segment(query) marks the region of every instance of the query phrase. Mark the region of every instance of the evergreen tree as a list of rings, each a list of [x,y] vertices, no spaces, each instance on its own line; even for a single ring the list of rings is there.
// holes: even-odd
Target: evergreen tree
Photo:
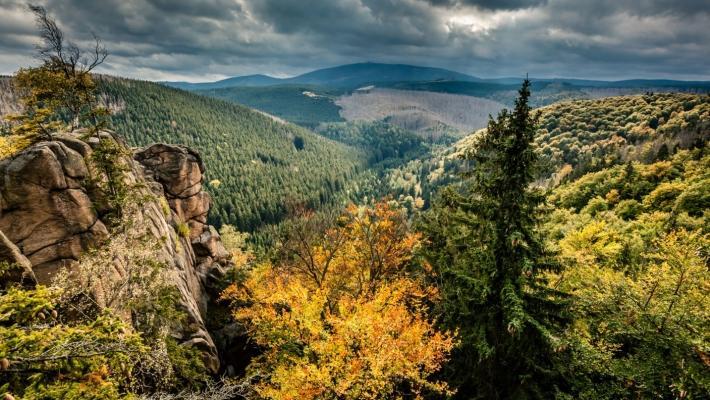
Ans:
[[[458,328],[462,342],[450,365],[450,381],[459,388],[457,398],[551,398],[557,390],[555,386],[561,379],[555,372],[553,358],[560,345],[555,334],[565,322],[563,296],[549,289],[544,280],[545,272],[559,270],[551,255],[545,248],[537,229],[543,197],[540,191],[532,187],[538,162],[533,143],[537,122],[528,104],[530,82],[525,79],[512,113],[504,109],[496,120],[492,119],[474,147],[463,157],[473,166],[462,186],[448,188],[423,222],[423,229],[429,240],[425,254],[437,273],[442,297],[442,322],[446,328]]]

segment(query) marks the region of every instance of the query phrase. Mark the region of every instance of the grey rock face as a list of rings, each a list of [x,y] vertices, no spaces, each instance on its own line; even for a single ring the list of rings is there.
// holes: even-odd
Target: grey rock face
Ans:
[[[99,247],[108,239],[109,230],[96,211],[99,202],[84,185],[90,173],[89,162],[92,150],[90,144],[73,135],[56,135],[54,141],[38,143],[8,159],[0,160],[0,260],[20,265],[22,277],[47,284],[60,269],[69,266],[90,248]],[[136,152],[133,160],[127,160],[132,170],[126,180],[139,184],[146,192],[152,191],[154,200],[145,200],[136,224],[141,224],[162,244],[154,256],[167,265],[167,273],[180,294],[180,306],[187,315],[187,323],[175,335],[181,342],[201,350],[206,365],[211,372],[218,372],[219,357],[213,340],[204,323],[218,281],[231,262],[216,230],[206,223],[211,199],[202,189],[204,166],[198,154],[187,147],[158,144]],[[179,237],[175,228],[180,223],[187,223],[191,230],[188,238]],[[159,202],[163,195],[171,209],[167,213]],[[113,137],[109,132],[103,133],[103,137]],[[118,273],[126,268],[117,268]]]
[[[172,208],[177,214],[180,220],[188,224],[190,228],[190,238],[192,239],[200,235],[207,221],[207,215],[211,202],[209,195],[201,189],[205,167],[198,153],[184,146],[161,144],[154,144],[136,153],[134,158],[145,167],[148,174],[156,181],[162,184],[166,198]]]
[[[48,283],[59,268],[78,258],[87,249],[98,244],[108,236],[108,230],[98,216],[86,191],[82,186],[83,180],[88,177],[88,170],[83,156],[60,141],[37,143],[14,157],[0,161],[0,229],[31,263],[39,283]]]

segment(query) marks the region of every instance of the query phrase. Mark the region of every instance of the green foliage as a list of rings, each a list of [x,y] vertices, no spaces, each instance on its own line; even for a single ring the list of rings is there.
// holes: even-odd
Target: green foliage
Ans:
[[[426,152],[422,139],[415,134],[393,125],[382,122],[357,122],[353,123],[323,124],[315,131],[323,136],[354,147],[362,148],[368,156],[368,161],[371,165],[387,161],[390,165],[415,158]],[[381,163],[378,167],[386,167]]]
[[[168,359],[174,374],[172,379],[171,386],[186,389],[199,389],[203,387],[208,380],[207,372],[203,362],[200,350],[194,347],[178,343],[171,337],[164,337]]]
[[[664,182],[659,185],[650,193],[644,198],[644,205],[651,209],[657,209],[661,211],[668,211],[673,207],[675,200],[688,186],[682,182]]]
[[[580,100],[555,104],[540,109],[540,127],[535,138],[537,152],[541,155],[542,169],[539,183],[550,188],[576,179],[588,173],[630,162],[655,162],[658,152],[666,145],[669,158],[680,149],[701,148],[707,140],[710,121],[710,105],[708,96],[680,93],[670,93],[645,96],[622,96],[591,100]],[[479,130],[446,149],[435,149],[431,154],[409,162],[387,172],[389,179],[384,179],[390,192],[397,195],[409,195],[422,197],[428,203],[440,188],[459,180],[460,173],[470,168],[471,164],[466,160],[458,157],[473,146],[481,134]],[[660,115],[658,128],[654,130],[647,126],[648,115]],[[597,194],[605,197],[606,192]]]
[[[583,212],[593,216],[597,215],[599,212],[608,210],[608,205],[605,199],[597,196],[589,201],[582,211]]]
[[[677,213],[685,212],[694,217],[700,217],[706,210],[710,209],[710,191],[707,186],[709,182],[701,180],[690,185],[681,192],[676,199],[674,206],[674,211]]]
[[[572,390],[579,398],[600,399],[631,398],[703,398],[710,386],[707,373],[710,348],[706,299],[710,283],[707,267],[710,244],[706,218],[708,207],[704,200],[710,191],[710,157],[704,149],[680,150],[667,160],[646,164],[629,164],[605,169],[556,188],[548,198],[555,209],[544,226],[552,245],[559,248],[566,272],[550,277],[555,287],[573,295],[572,310],[574,321],[564,337],[571,353],[568,368]],[[584,211],[600,199],[599,195],[613,191],[620,200],[611,211],[600,210],[593,215]]]
[[[65,125],[61,118],[62,111],[66,111],[67,106],[65,102],[73,98],[73,91],[79,90],[82,100],[86,102],[90,93],[87,85],[77,85],[77,83],[86,80],[87,84],[91,80],[90,76],[83,77],[75,76],[66,76],[63,71],[48,63],[39,67],[21,69],[15,74],[14,83],[17,91],[21,93],[21,101],[23,108],[23,114],[9,116],[9,120],[14,123],[12,134],[27,137],[38,137],[42,139],[50,139],[52,132],[61,128]]]
[[[188,224],[184,222],[179,222],[177,225],[176,229],[179,236],[185,238],[189,238],[190,234],[190,228]]]
[[[27,399],[70,398],[88,398],[119,399],[119,389],[130,383],[133,364],[132,360],[147,349],[139,335],[130,332],[130,328],[109,314],[101,314],[90,320],[74,319],[71,309],[60,303],[61,290],[39,286],[33,289],[10,288],[7,292],[0,294],[0,358],[8,361],[7,367],[0,370],[0,392],[12,393]]]
[[[92,177],[86,182],[89,189],[96,191],[100,212],[106,216],[106,220],[115,222],[119,220],[132,192],[131,185],[127,182],[126,173],[130,171],[130,166],[126,163],[126,159],[130,159],[130,154],[126,148],[118,139],[111,136],[106,132],[102,132],[98,138],[98,143],[93,149],[91,156]]]
[[[598,399],[627,398],[703,398],[710,388],[707,370],[709,343],[706,333],[709,327],[706,300],[710,279],[706,265],[709,238],[698,232],[680,230],[658,236],[648,244],[648,251],[631,265],[610,267],[588,260],[572,264],[565,276],[560,276],[557,284],[562,290],[574,292],[574,325],[566,334],[575,354],[568,367],[573,379],[573,390],[583,398]],[[582,248],[576,250],[574,255],[582,261],[586,250]]]
[[[424,219],[423,228],[429,244],[424,254],[435,270],[443,299],[441,312],[444,326],[459,330],[462,342],[450,366],[451,381],[458,387],[458,398],[551,398],[557,391],[557,386],[566,384],[558,374],[554,351],[565,320],[564,301],[558,292],[547,287],[544,276],[551,271],[557,271],[559,266],[545,248],[537,227],[540,216],[539,208],[543,200],[540,192],[528,186],[534,181],[538,157],[532,144],[537,125],[537,117],[532,116],[528,104],[529,82],[525,80],[513,112],[502,111],[496,120],[491,120],[486,131],[465,158],[476,165],[462,186],[447,189],[433,209]]]
[[[225,223],[236,226],[240,231],[252,232],[267,225],[280,222],[286,216],[285,201],[302,202],[314,208],[332,204],[339,204],[347,198],[346,192],[353,178],[365,163],[361,152],[323,138],[298,126],[279,122],[241,106],[152,83],[112,78],[100,78],[99,87],[113,113],[111,120],[112,126],[125,137],[131,145],[142,146],[157,142],[184,144],[199,151],[207,167],[207,181],[218,180],[221,184],[205,186],[214,201],[209,218],[210,222],[219,226]],[[297,150],[293,141],[299,136],[303,142],[303,150]]]
[[[196,91],[200,94],[221,99],[251,107],[268,113],[296,124],[312,128],[323,122],[333,122],[344,121],[339,113],[340,108],[334,103],[334,98],[341,92],[319,87],[282,85],[263,87],[237,87],[203,90]]]
[[[620,217],[625,220],[635,219],[642,211],[643,209],[642,205],[637,201],[633,199],[627,199],[619,202],[615,207],[614,212]]]

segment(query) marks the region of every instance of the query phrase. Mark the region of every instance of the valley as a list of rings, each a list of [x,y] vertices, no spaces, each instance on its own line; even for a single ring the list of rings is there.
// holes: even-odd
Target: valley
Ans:
[[[340,109],[340,114],[346,121],[377,121],[382,120],[407,130],[415,132],[426,139],[437,140],[442,134],[449,134],[459,137],[468,133],[484,127],[487,123],[489,115],[495,115],[504,108],[503,104],[482,98],[431,92],[373,88],[374,89],[359,89],[348,95],[340,97],[334,102]]]
[[[704,399],[710,391],[710,81],[705,81],[702,37],[695,23],[708,15],[693,5],[647,3],[642,11],[625,3],[605,17],[606,4],[594,5],[594,26],[575,27],[592,14],[581,3],[429,1],[353,2],[152,2],[48,9],[41,5],[21,5],[1,3],[0,55],[0,73],[11,65],[10,76],[0,76],[0,398],[4,400],[245,400]],[[543,77],[515,78],[503,74],[529,68]],[[21,49],[35,35],[40,39],[32,54]],[[591,79],[550,78],[558,73]],[[112,50],[89,27],[108,37]],[[24,28],[34,17],[36,35]],[[437,63],[481,76],[435,67]],[[356,61],[372,57],[393,63]]]
[[[447,135],[460,137],[485,126],[489,114],[494,115],[504,107],[512,106],[520,79],[512,78],[484,79],[441,69],[402,65],[363,63],[318,70],[291,78],[276,79],[264,76],[235,77],[215,82],[197,83],[165,82],[164,84],[249,106],[311,129],[322,123],[349,121],[371,121],[384,120],[401,128],[416,132],[425,137]],[[532,79],[533,94],[530,103],[539,107],[562,101],[655,93],[707,93],[710,88],[708,82],[692,82],[660,80],[597,81],[573,79]]]

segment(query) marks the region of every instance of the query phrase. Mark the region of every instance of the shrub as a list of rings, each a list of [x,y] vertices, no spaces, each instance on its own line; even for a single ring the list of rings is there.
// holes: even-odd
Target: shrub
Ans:
[[[176,228],[177,232],[179,236],[185,238],[189,238],[190,234],[190,228],[188,224],[184,222],[178,222]]]
[[[32,140],[29,136],[23,135],[13,135],[9,136],[0,136],[0,160],[10,157],[25,149],[27,147],[32,144]]]
[[[620,201],[615,208],[614,211],[619,217],[625,220],[631,220],[636,218],[643,210],[643,207],[638,201],[631,199]]]
[[[608,206],[607,201],[598,196],[589,201],[589,203],[583,208],[582,212],[590,215],[594,216],[600,212],[608,210]]]
[[[167,200],[163,197],[159,197],[159,201],[163,215],[167,218],[168,216],[169,218],[171,214],[171,210]]]
[[[663,182],[657,186],[654,190],[645,197],[643,201],[644,205],[650,209],[662,211],[670,211],[676,198],[686,189],[687,185],[682,182]]]
[[[678,212],[687,212],[689,215],[698,217],[702,215],[704,211],[710,209],[710,183],[707,179],[690,186],[679,195],[675,201],[674,210]]]

